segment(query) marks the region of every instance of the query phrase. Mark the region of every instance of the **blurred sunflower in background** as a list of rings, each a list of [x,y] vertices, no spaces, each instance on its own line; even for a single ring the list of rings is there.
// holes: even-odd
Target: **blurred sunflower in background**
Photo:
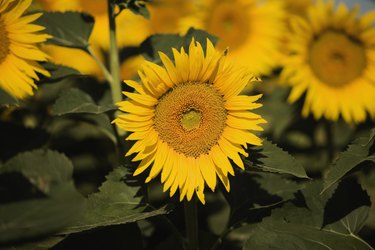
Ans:
[[[185,17],[194,14],[194,6],[193,1],[179,0],[155,0],[150,2],[147,6],[150,13],[150,20],[147,21],[147,28],[150,34],[165,33],[176,33],[185,34],[189,27],[194,25],[189,24],[185,26],[181,24],[181,20]]]
[[[72,0],[68,1],[64,0],[37,0],[37,3],[44,9],[48,11],[81,11],[86,12],[94,16],[95,20],[95,24],[89,41],[91,48],[99,59],[104,62],[105,60],[105,51],[108,51],[109,47],[109,28],[107,8],[107,0]],[[53,62],[74,68],[80,71],[81,73],[95,76],[103,80],[103,73],[95,60],[85,52],[78,49],[61,47],[62,46],[48,45],[43,48],[52,58]],[[136,46],[148,36],[148,32],[144,28],[144,17],[133,14],[130,10],[124,10],[116,17],[117,35],[117,40],[119,47],[128,46]],[[79,58],[81,60],[71,60],[72,57]]]
[[[315,0],[297,0],[299,1],[291,0],[282,0],[288,16],[291,15],[304,15],[310,5],[312,5]],[[279,0],[274,0],[277,1],[281,1]]]
[[[280,60],[282,43],[281,39],[285,31],[285,24],[283,21],[285,17],[285,12],[282,1],[233,0],[204,0],[196,5],[196,10],[194,14],[183,21],[190,25],[204,30],[219,37],[218,48],[224,49],[228,46],[231,53],[228,58],[238,65],[246,66],[255,75],[270,74],[274,68],[279,65]]]
[[[137,47],[150,35],[158,33],[182,33],[187,30],[180,28],[178,20],[189,13],[191,13],[192,7],[191,1],[179,0],[156,0],[147,5],[150,13],[150,18],[149,20],[126,9],[121,12],[116,18],[117,41],[119,49],[127,47]],[[94,16],[95,20],[95,24],[89,41],[92,48],[95,53],[101,61],[105,62],[105,54],[109,48],[109,28],[107,10],[107,0],[38,0],[38,2],[43,9],[50,11],[81,11],[86,12]],[[84,74],[94,75],[100,79],[104,79],[100,68],[92,57],[79,49],[68,48],[52,45],[47,45],[44,50],[52,57],[54,62],[60,64],[72,67]],[[141,55],[135,54],[124,59],[121,68],[121,79],[127,79],[133,77],[136,73],[143,60]],[[80,61],[71,61],[72,57],[80,58]]]
[[[170,196],[174,195],[178,188],[180,192],[180,201],[185,197],[190,200],[195,192],[202,203],[205,203],[204,194],[205,183],[213,191],[216,186],[216,175],[221,181],[228,192],[230,188],[228,174],[235,175],[229,158],[240,168],[244,170],[244,165],[239,155],[249,156],[243,147],[247,148],[247,144],[262,145],[262,140],[250,131],[262,131],[259,125],[266,122],[261,116],[250,111],[263,105],[256,102],[262,95],[253,96],[239,95],[243,88],[255,78],[242,68],[238,69],[225,62],[226,53],[222,54],[216,51],[211,42],[207,39],[207,48],[205,54],[201,45],[193,39],[186,54],[183,48],[179,51],[173,48],[174,62],[163,53],[159,52],[163,67],[150,62],[144,62],[139,73],[142,84],[131,80],[125,81],[127,85],[135,89],[136,93],[124,92],[129,100],[118,103],[120,111],[127,112],[113,121],[120,127],[127,131],[134,132],[125,139],[136,141],[126,155],[137,153],[133,161],[141,161],[134,175],[139,174],[150,168],[146,183],[161,173],[161,181],[164,185],[163,190],[170,190]]]
[[[38,73],[46,76],[50,76],[49,72],[40,65],[37,61],[46,61],[48,56],[37,47],[38,43],[46,41],[50,36],[39,32],[45,28],[31,23],[41,16],[41,12],[36,14],[22,16],[31,4],[31,0],[17,1],[19,0],[0,0],[0,87],[8,93],[16,98],[20,99],[33,94],[33,88],[37,88],[34,81],[39,79]]]
[[[375,17],[375,10],[360,16],[358,6],[350,10],[341,2],[335,10],[333,1],[324,2],[320,1],[309,8],[306,18],[296,17],[291,21],[291,31],[288,46],[289,55],[285,59],[281,79],[289,84],[292,88],[288,101],[294,103],[306,93],[302,112],[303,116],[308,116],[311,112],[317,120],[322,117],[334,121],[338,120],[340,115],[348,123],[358,123],[366,120],[366,111],[375,118],[375,29],[374,25]]]

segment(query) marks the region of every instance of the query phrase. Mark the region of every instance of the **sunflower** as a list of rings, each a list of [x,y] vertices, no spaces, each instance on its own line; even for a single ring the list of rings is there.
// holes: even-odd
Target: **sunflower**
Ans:
[[[64,47],[59,46],[55,45],[45,45],[40,48],[44,51],[50,56],[50,60],[54,63],[59,64],[73,68],[78,70],[81,74],[97,76],[100,80],[104,78],[102,71],[95,60],[87,53],[80,49]],[[93,46],[92,48],[96,55],[98,55],[101,60],[104,61],[101,55],[101,51]],[[79,60],[72,60],[72,58],[79,58]]]
[[[164,67],[146,61],[138,72],[143,84],[129,80],[124,83],[135,89],[137,93],[123,92],[129,100],[118,103],[119,109],[127,113],[119,116],[113,122],[126,131],[134,132],[126,138],[137,141],[128,152],[126,156],[137,153],[133,161],[141,161],[133,175],[138,175],[147,169],[151,169],[147,178],[146,183],[160,174],[164,192],[170,189],[170,196],[174,195],[178,188],[180,192],[180,201],[186,197],[189,201],[195,193],[203,204],[205,183],[213,191],[216,186],[216,175],[221,181],[228,192],[230,188],[228,174],[235,175],[229,158],[243,170],[244,165],[239,155],[248,156],[243,147],[247,148],[247,144],[261,145],[262,141],[250,130],[261,131],[259,124],[266,122],[261,116],[249,111],[263,106],[256,102],[262,95],[252,96],[239,95],[242,89],[254,78],[243,69],[235,69],[225,62],[226,53],[222,54],[216,51],[211,42],[207,39],[207,47],[205,55],[200,43],[192,39],[187,54],[182,47],[180,51],[173,49],[175,63],[163,53],[159,51],[159,55]]]
[[[311,4],[316,0],[297,0],[299,1],[291,0],[282,0],[282,1],[284,4],[286,10],[289,15],[303,15]],[[276,1],[280,1],[278,0],[273,0]]]
[[[302,114],[307,117],[311,112],[317,120],[322,117],[336,122],[340,116],[348,123],[358,123],[366,120],[366,111],[375,117],[375,30],[374,24],[375,18],[375,11],[369,12],[361,17],[358,16],[359,11],[357,7],[350,10],[342,2],[335,10],[333,1],[326,2],[320,1],[308,10],[307,18],[295,17],[291,24],[291,38],[289,42],[289,55],[285,60],[281,78],[293,87],[287,101],[293,103],[306,92]]]
[[[191,25],[182,26],[180,21],[185,17],[192,14],[195,10],[194,8],[193,1],[179,0],[156,0],[151,2],[147,6],[150,13],[150,20],[147,21],[147,28],[151,34],[164,33],[177,33],[184,34],[188,29]]]
[[[201,5],[197,5],[197,9],[193,17],[189,16],[187,23],[191,23],[194,27],[203,29],[219,37],[218,48],[223,49],[228,46],[231,52],[229,59],[238,64],[249,68],[253,74],[258,75],[271,73],[272,69],[279,64],[281,54],[280,47],[282,43],[281,39],[285,30],[285,24],[282,20],[286,17],[282,2],[278,1],[238,0],[204,0]]]
[[[46,76],[50,76],[49,72],[42,67],[37,61],[47,61],[47,55],[40,51],[36,44],[46,41],[50,36],[38,32],[45,28],[31,23],[42,15],[38,13],[26,16],[22,16],[31,3],[31,0],[17,1],[19,0],[0,0],[0,86],[8,93],[16,98],[20,99],[33,94],[33,88],[37,88],[34,81],[39,79],[38,73]]]
[[[62,0],[38,0],[38,1],[44,9],[51,11],[83,11],[92,15],[95,19],[95,24],[90,39],[90,43],[97,47],[104,49],[109,49],[109,29],[107,5],[107,0],[68,0],[70,1]],[[117,42],[119,46],[137,45],[149,35],[143,28],[143,17],[132,13],[130,10],[124,10],[116,17],[117,35]],[[132,31],[131,36],[129,34],[130,30]]]

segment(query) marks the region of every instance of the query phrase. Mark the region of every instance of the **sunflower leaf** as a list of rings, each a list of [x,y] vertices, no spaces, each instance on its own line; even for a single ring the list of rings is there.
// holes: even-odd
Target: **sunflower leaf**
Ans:
[[[72,175],[73,167],[71,163],[64,155],[54,151],[48,150],[36,150],[28,152],[22,153],[12,158],[0,167],[0,199],[2,203],[0,206],[0,243],[31,238],[57,232],[70,223],[83,211],[84,203],[84,199],[77,191],[72,180]]]
[[[107,179],[99,189],[99,192],[88,197],[87,204],[87,208],[83,215],[77,223],[67,228],[63,233],[67,234],[84,231],[100,227],[130,223],[147,218],[168,213],[171,210],[167,207],[163,207],[159,209],[155,209],[146,203],[142,203],[142,197],[139,196],[139,189],[138,185],[126,183],[126,179],[129,175],[127,169],[123,167],[117,168],[106,177]]]
[[[44,77],[39,81],[43,83],[46,82],[55,82],[67,77],[76,76],[77,76],[81,75],[79,71],[70,67],[65,66],[51,63],[49,62],[47,62],[42,64],[44,68],[50,72],[51,76],[49,77]]]
[[[246,159],[245,162],[248,166],[253,166],[263,171],[284,174],[289,174],[299,178],[304,178],[309,179],[302,165],[293,157],[285,151],[270,142],[271,141],[263,140],[263,146],[259,148],[259,147],[253,148],[256,150],[260,149],[259,154],[261,154],[260,158],[256,159],[261,163],[256,163],[255,165]]]
[[[375,130],[373,129],[368,137],[360,137],[354,140],[352,144],[350,144],[347,150],[339,154],[338,159],[333,163],[331,165],[324,180],[324,183],[322,192],[324,192],[349,172],[355,169],[359,165],[363,166],[367,163],[375,163],[375,155],[369,153],[370,149],[375,141],[374,132]]]
[[[65,91],[61,94],[54,104],[52,108],[52,114],[60,116],[62,115],[76,113],[80,113],[99,114],[104,113],[108,111],[116,110],[117,108],[114,104],[110,104],[103,106],[98,106],[89,95],[82,91],[76,88],[72,88]]]
[[[53,44],[66,47],[77,48],[81,49],[86,51],[89,45],[88,41],[92,30],[94,25],[94,18],[90,15],[86,13],[80,12],[75,12],[69,11],[67,12],[43,12],[43,15],[38,19],[34,22],[36,23],[45,27],[46,27],[44,32],[53,36],[53,37],[46,41],[47,44]]]
[[[173,59],[173,54],[171,48],[175,48],[179,50],[182,47],[184,47],[185,51],[188,51],[189,45],[193,38],[202,45],[203,50],[206,51],[206,39],[208,38],[214,45],[219,39],[203,30],[193,29],[195,28],[190,28],[184,36],[180,36],[176,34],[159,34],[153,35],[146,39],[140,46],[140,50],[146,59],[155,63],[162,64],[158,54],[159,51],[165,53],[169,58]]]
[[[273,208],[278,207],[282,204],[293,199],[298,191],[303,188],[303,184],[301,184],[289,179],[282,175],[266,172],[257,172],[257,173],[246,171],[238,171],[233,178],[235,178],[231,182],[231,193],[223,192],[223,193],[231,207],[231,211],[229,225],[233,225],[245,219],[248,222],[259,222],[263,217],[268,216],[270,212]]]
[[[358,183],[351,182],[347,183],[342,183],[338,186],[333,186],[322,195],[319,194],[322,186],[322,181],[316,181],[308,184],[301,192],[303,197],[299,201],[286,203],[283,207],[274,209],[269,217],[265,218],[262,222],[257,224],[250,237],[245,243],[243,249],[339,249],[372,249],[368,244],[356,235],[365,223],[369,209],[369,199],[368,195],[353,207],[351,205],[352,200],[347,198],[348,194],[344,187],[348,185],[352,188],[353,183],[357,187],[350,193],[351,197],[362,196],[366,193],[360,187]],[[346,214],[340,218],[336,218],[328,224],[324,225],[324,221],[327,216],[331,216],[336,211],[330,211],[329,207],[332,199],[336,201],[337,197],[351,209],[346,210]],[[346,196],[341,196],[344,192]]]

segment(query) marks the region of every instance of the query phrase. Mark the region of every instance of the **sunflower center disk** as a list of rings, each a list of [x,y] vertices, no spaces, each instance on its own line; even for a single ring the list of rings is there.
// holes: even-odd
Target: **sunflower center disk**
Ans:
[[[1,15],[0,16],[0,63],[2,63],[9,53],[9,40],[7,31],[6,31],[4,22]]]
[[[219,40],[218,46],[223,48],[230,45],[231,49],[234,49],[241,46],[246,40],[249,29],[249,18],[247,14],[244,10],[244,6],[241,6],[233,1],[222,1],[215,4],[210,12],[210,16],[206,19],[208,20],[207,26],[208,31],[220,37],[220,42]]]
[[[341,31],[327,31],[312,42],[310,53],[309,55],[311,68],[315,75],[323,82],[333,87],[341,87],[352,81],[361,75],[366,66],[366,60],[365,49],[360,41],[355,40],[343,32]]]
[[[198,157],[203,154],[207,154],[210,150],[218,141],[224,129],[227,115],[224,105],[224,98],[211,84],[201,83],[188,83],[179,85],[161,97],[155,111],[154,126],[161,139],[177,152],[189,157]]]
[[[200,112],[194,109],[190,109],[182,114],[181,120],[181,124],[183,128],[187,131],[191,131],[191,130],[199,128],[200,125],[202,120],[202,117]]]

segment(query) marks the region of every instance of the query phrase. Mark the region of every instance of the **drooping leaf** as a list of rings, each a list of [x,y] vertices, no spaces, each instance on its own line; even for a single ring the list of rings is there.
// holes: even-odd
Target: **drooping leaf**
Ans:
[[[206,39],[208,38],[214,45],[218,40],[218,38],[210,34],[205,31],[192,28],[190,28],[186,34],[182,37],[176,34],[159,34],[153,35],[146,39],[140,46],[140,50],[143,54],[146,59],[154,62],[160,64],[161,62],[158,53],[160,51],[166,54],[169,58],[173,59],[173,54],[171,48],[175,48],[179,50],[182,46],[187,52],[192,39],[193,38],[202,45],[203,49],[206,50]]]
[[[165,214],[169,212],[169,208],[165,207],[158,209],[154,209],[147,204],[142,202],[142,197],[138,196],[139,187],[129,185],[124,181],[129,172],[123,167],[119,167],[108,175],[106,180],[99,189],[99,192],[90,196],[87,201],[87,208],[82,217],[77,223],[67,228],[63,233],[72,233],[89,230],[94,228],[115,225],[124,224],[133,222],[154,216]]]
[[[69,159],[64,155],[55,151],[47,150],[33,150],[35,151],[26,152],[19,154],[8,161],[0,168],[0,173],[19,172],[29,180],[35,186],[45,193],[48,193],[50,189],[53,185],[63,184],[68,182],[71,180],[73,171],[73,166]]]
[[[114,0],[115,4],[117,4],[119,7],[120,8],[120,12],[125,9],[129,9],[131,11],[135,14],[140,15],[148,19],[149,19],[150,15],[146,7],[146,5],[144,0]]]
[[[67,77],[76,76],[80,75],[80,72],[73,68],[61,65],[50,63],[52,62],[47,62],[42,64],[44,68],[50,72],[51,76],[49,77],[44,77],[39,81],[42,82],[55,82]]]
[[[0,182],[1,193],[13,198],[11,199],[4,197],[0,197],[4,202],[0,206],[0,243],[22,240],[44,235],[56,232],[71,223],[82,212],[84,205],[84,199],[77,191],[74,186],[72,179],[72,173],[73,167],[71,163],[64,155],[54,151],[48,150],[34,150],[34,151],[22,153],[12,158],[0,167],[0,176],[14,174],[22,175],[32,186],[26,195],[20,194],[24,189],[19,186],[19,182],[10,183]],[[20,196],[17,200],[13,195]]]
[[[89,45],[88,41],[92,30],[94,25],[94,18],[90,15],[86,13],[80,12],[74,12],[68,11],[66,12],[43,12],[43,15],[38,19],[34,22],[36,23],[45,27],[46,27],[44,32],[53,36],[45,43],[53,44],[66,47],[77,48],[84,50],[86,50]]]
[[[334,163],[330,165],[329,170],[324,180],[324,184],[322,192],[326,191],[329,188],[349,172],[359,165],[366,162],[370,162],[375,163],[375,155],[371,155],[369,151],[375,139],[373,135],[373,129],[369,137],[360,137],[354,140],[354,142],[349,146],[347,150],[339,154],[338,159]]]
[[[54,104],[52,108],[52,115],[60,115],[78,113],[100,114],[105,112],[110,111],[117,109],[116,105],[110,104],[103,106],[97,105],[89,95],[82,91],[76,88],[72,88],[65,91],[61,94]]]
[[[309,179],[303,167],[295,158],[290,155],[285,151],[270,142],[271,141],[263,140],[263,146],[255,148],[254,149],[258,150],[260,149],[259,153],[262,156],[257,160],[261,163],[254,166],[263,171],[275,173],[285,174],[289,174],[299,178],[304,178]],[[251,166],[254,164],[246,160],[247,166]]]
[[[317,250],[348,249],[372,250],[373,248],[367,243],[354,234],[344,234],[335,231],[324,229],[315,228],[310,226],[302,226],[298,224],[290,223],[275,222],[275,223],[264,224],[256,228],[253,235],[246,242],[243,248],[244,250],[257,249],[273,249],[277,250],[294,249],[308,250],[312,249]]]
[[[336,196],[340,187],[332,186],[327,192],[320,194],[322,183],[321,181],[315,181],[306,185],[305,189],[302,190],[302,202],[286,203],[283,207],[274,209],[270,217],[265,218],[262,222],[258,224],[247,241],[245,243],[243,249],[342,249],[372,249],[371,246],[357,236],[356,234],[363,226],[368,213],[368,206],[360,205],[350,211],[340,219],[327,225],[323,225],[324,217],[327,216],[327,206],[330,200]],[[354,196],[358,193],[347,194],[344,201],[349,205],[352,201],[348,196]],[[368,204],[368,196],[367,199],[361,204]],[[363,190],[358,191],[363,192]]]

